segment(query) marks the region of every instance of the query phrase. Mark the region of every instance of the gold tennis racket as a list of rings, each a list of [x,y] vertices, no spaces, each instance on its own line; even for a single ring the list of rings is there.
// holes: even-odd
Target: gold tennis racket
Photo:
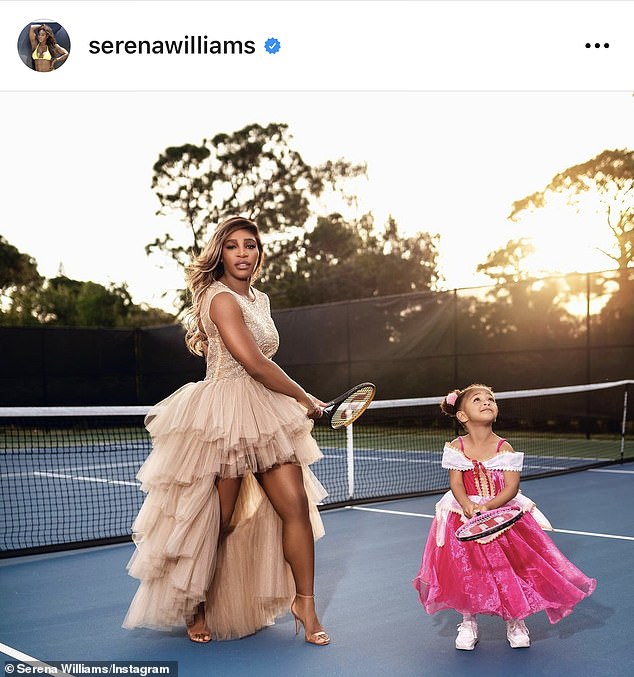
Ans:
[[[376,393],[376,386],[368,381],[355,386],[335,399],[327,403],[323,409],[324,414],[327,416],[331,428],[336,429],[349,426],[361,416],[371,403]]]

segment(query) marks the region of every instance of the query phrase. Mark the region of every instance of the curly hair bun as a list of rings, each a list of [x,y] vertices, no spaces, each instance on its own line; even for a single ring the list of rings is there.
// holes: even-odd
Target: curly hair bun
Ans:
[[[456,408],[457,402],[461,394],[461,390],[455,389],[446,395],[441,402],[440,407],[443,413],[448,416],[455,417],[457,409]]]

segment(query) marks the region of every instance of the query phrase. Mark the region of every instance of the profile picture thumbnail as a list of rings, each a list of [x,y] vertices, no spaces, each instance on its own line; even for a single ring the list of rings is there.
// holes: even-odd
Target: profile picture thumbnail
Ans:
[[[58,68],[65,63],[70,53],[70,40],[67,32],[59,23],[52,21],[36,21],[30,23],[21,31],[18,41],[18,52],[21,59],[26,66],[38,72],[50,72]]]

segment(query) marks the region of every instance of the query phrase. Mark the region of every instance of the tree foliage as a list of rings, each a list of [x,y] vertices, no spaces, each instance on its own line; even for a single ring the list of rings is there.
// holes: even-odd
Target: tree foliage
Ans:
[[[49,324],[65,326],[92,326],[113,327],[122,324],[132,301],[125,287],[116,287],[112,285],[109,289],[97,283],[74,280],[64,276],[58,276],[47,281],[40,293],[38,308],[40,321]]]
[[[33,303],[35,295],[42,285],[43,279],[38,272],[35,260],[27,254],[21,252],[0,235],[0,323],[30,323],[33,313]]]
[[[159,309],[134,304],[125,284],[104,286],[95,282],[74,280],[62,275],[47,280],[38,274],[36,261],[27,254],[22,253],[0,236],[0,291],[2,298],[0,309],[0,325],[19,326],[46,324],[65,326],[92,326],[107,327],[142,326],[174,323],[175,317]]]
[[[516,221],[526,212],[546,208],[556,195],[564,196],[569,205],[579,211],[594,208],[601,215],[610,235],[613,246],[602,251],[616,263],[619,272],[617,277],[596,275],[586,280],[569,276],[566,283],[560,281],[534,282],[515,288],[513,292],[506,291],[505,285],[512,280],[521,280],[521,261],[530,251],[527,241],[509,242],[506,248],[490,254],[486,262],[478,267],[478,271],[486,273],[499,284],[489,295],[490,299],[508,304],[503,323],[498,324],[500,308],[492,308],[482,316],[492,332],[509,330],[525,332],[539,331],[544,335],[558,335],[562,341],[584,330],[577,319],[565,311],[565,307],[575,295],[579,297],[589,293],[591,298],[605,297],[609,299],[595,322],[594,333],[621,335],[631,330],[634,287],[630,270],[634,265],[634,151],[623,149],[604,151],[588,161],[568,168],[557,174],[545,188],[513,203],[509,218]]]
[[[305,225],[311,213],[311,201],[329,188],[348,198],[345,194],[345,180],[365,174],[365,165],[354,165],[342,159],[314,167],[306,163],[298,151],[292,147],[292,138],[286,124],[272,123],[265,126],[252,124],[230,134],[220,133],[198,145],[190,144],[167,148],[159,157],[153,168],[152,186],[160,202],[159,214],[176,214],[190,230],[190,244],[182,245],[168,232],[146,246],[146,252],[163,251],[182,266],[187,264],[192,254],[197,254],[207,239],[209,226],[229,215],[241,215],[256,220],[262,232],[280,232]]]
[[[425,290],[429,290],[437,280],[437,237],[426,233],[418,233],[410,237],[401,237],[395,220],[390,217],[381,232],[375,232],[373,217],[368,213],[357,221],[348,222],[339,214],[332,214],[327,217],[320,217],[314,230],[275,243],[267,257],[261,286],[271,297],[273,306],[277,308],[291,307]]]
[[[27,286],[38,282],[41,278],[37,270],[37,265],[34,259],[27,254],[20,252],[16,247],[12,245],[0,234],[0,291],[5,294],[10,290],[23,286]]]
[[[489,253],[485,262],[478,265],[476,271],[479,273],[483,273],[494,280],[496,284],[505,284],[511,282],[515,282],[527,278],[528,274],[522,269],[521,263],[526,257],[534,252],[535,248],[528,238],[522,238],[515,240],[511,240],[503,247]]]
[[[468,301],[470,308],[463,308],[463,316],[471,320],[473,334],[488,338],[504,338],[505,343],[500,347],[511,347],[518,344],[527,345],[533,336],[538,343],[551,338],[554,343],[576,336],[582,327],[579,318],[571,314],[565,307],[572,297],[581,291],[572,281],[574,277],[562,278],[531,279],[522,268],[522,260],[534,251],[532,243],[526,238],[508,241],[505,246],[490,253],[484,263],[478,265],[477,271],[488,275],[496,283],[488,289],[483,300],[472,298]]]
[[[614,248],[604,251],[617,265],[621,271],[634,264],[634,151],[622,149],[620,150],[606,150],[590,160],[566,169],[555,176],[545,188],[513,203],[509,218],[517,220],[523,212],[546,207],[553,194],[565,195],[570,205],[580,209],[584,196],[592,193],[597,197],[600,211],[612,237]]]

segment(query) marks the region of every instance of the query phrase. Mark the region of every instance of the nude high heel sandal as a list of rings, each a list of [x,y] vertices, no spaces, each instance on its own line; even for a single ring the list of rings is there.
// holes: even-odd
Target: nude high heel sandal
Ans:
[[[330,643],[330,636],[323,630],[312,633],[309,635],[306,631],[306,627],[303,619],[298,616],[295,611],[295,600],[293,600],[290,609],[295,621],[296,636],[299,632],[300,623],[304,627],[305,633],[305,642],[320,646],[324,646]],[[296,592],[296,597],[307,599],[314,599],[314,595],[303,595]]]
[[[205,613],[204,602],[201,602],[198,606],[192,618],[187,624],[187,635],[192,642],[199,643],[207,643],[211,641],[211,632],[205,627],[201,630],[194,630],[193,627],[200,618],[205,619]]]

